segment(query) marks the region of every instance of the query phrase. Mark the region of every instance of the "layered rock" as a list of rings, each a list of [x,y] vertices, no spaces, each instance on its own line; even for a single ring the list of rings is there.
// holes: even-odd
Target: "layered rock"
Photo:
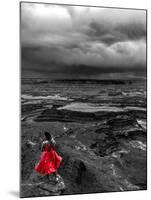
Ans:
[[[77,108],[77,110],[71,107],[65,106],[61,108],[59,104],[58,106],[50,108],[51,109],[46,109],[34,120],[39,121],[52,121],[71,122],[75,122],[100,121],[106,119],[110,119],[123,115],[133,116],[135,118],[141,118],[146,119],[146,109],[142,108],[131,107],[127,107],[123,108],[117,107],[107,106],[109,107],[102,106],[94,107],[93,106],[89,108],[90,107],[86,108],[93,111],[87,111],[85,110],[84,112],[80,111],[81,110]]]
[[[60,106],[56,105],[50,109],[46,109],[37,117],[35,121],[40,123],[48,121],[50,124],[53,121],[61,121],[63,124],[65,121],[68,127],[66,132],[61,133],[56,136],[57,145],[56,150],[63,158],[61,165],[58,171],[62,178],[66,186],[63,191],[59,190],[56,191],[49,183],[44,183],[43,188],[33,184],[32,188],[23,183],[29,183],[33,172],[33,168],[40,154],[40,150],[39,149],[32,151],[30,145],[24,144],[22,151],[22,162],[23,192],[22,196],[43,196],[63,194],[73,194],[122,191],[146,189],[146,165],[146,130],[136,119],[135,112],[132,113],[130,110],[101,112],[84,112],[68,110],[59,110]],[[76,122],[81,122],[81,126],[77,126]],[[34,138],[39,138],[39,136],[35,134]],[[76,126],[72,126],[75,122]],[[79,127],[76,129],[73,127]]]

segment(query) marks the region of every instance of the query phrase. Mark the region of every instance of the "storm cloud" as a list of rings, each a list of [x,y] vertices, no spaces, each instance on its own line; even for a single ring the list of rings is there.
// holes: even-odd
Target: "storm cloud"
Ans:
[[[145,76],[146,68],[146,10],[140,10],[91,7],[62,5],[27,3],[21,3],[21,51],[22,67],[23,71],[39,73],[56,78],[68,78],[82,77],[103,78],[103,76],[115,78],[124,77],[124,78]]]

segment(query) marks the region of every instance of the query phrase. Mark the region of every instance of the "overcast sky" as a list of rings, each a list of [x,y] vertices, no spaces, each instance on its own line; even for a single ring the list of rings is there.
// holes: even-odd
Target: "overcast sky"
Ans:
[[[22,68],[23,76],[35,76],[48,77],[56,79],[61,78],[95,78],[99,79],[110,78],[141,78],[145,77],[146,67],[146,11],[142,10],[136,10],[90,7],[44,4],[28,3],[21,3],[21,36]]]

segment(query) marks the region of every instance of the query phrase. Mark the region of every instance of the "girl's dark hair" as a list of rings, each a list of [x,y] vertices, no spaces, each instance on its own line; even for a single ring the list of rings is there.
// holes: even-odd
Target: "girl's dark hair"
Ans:
[[[46,139],[49,140],[51,139],[51,134],[48,132],[44,132]]]

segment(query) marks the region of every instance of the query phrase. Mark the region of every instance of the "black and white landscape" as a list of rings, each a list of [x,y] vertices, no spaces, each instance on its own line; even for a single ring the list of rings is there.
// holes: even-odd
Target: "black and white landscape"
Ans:
[[[21,3],[21,110],[21,196],[23,197],[91,193],[143,190],[147,189],[147,138],[146,121],[147,116],[146,71],[146,11],[144,10],[109,8],[31,3]],[[38,185],[42,178],[36,175],[33,169],[40,156],[40,149],[32,147],[32,143],[38,142],[44,131],[50,131],[54,136],[57,143],[57,151],[63,158],[59,172],[66,186],[63,191],[50,189],[49,183],[46,190],[41,189]]]

